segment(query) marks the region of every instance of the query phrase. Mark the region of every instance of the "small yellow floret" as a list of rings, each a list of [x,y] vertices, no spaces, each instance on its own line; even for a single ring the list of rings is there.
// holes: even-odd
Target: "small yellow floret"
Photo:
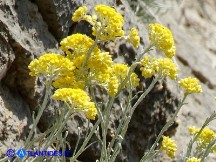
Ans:
[[[176,146],[175,141],[168,137],[164,136],[163,135],[163,139],[162,144],[160,150],[165,150],[167,155],[171,158],[174,158],[175,157],[175,153],[177,149],[177,144]]]
[[[185,162],[201,162],[201,159],[198,159],[194,157],[187,159],[187,161]]]
[[[167,28],[161,25],[156,23],[157,24],[149,24],[149,39],[151,42],[153,44],[160,50],[165,53],[166,56],[170,58],[174,56],[175,55],[175,51],[176,49],[174,43],[173,37],[171,31]]]
[[[74,13],[72,17],[72,20],[75,22],[77,22],[83,19],[87,12],[87,7],[85,6],[81,6],[83,7],[79,7]]]
[[[90,98],[87,93],[83,90],[79,89],[66,88],[63,88],[56,90],[53,96],[53,99],[58,100],[60,100],[66,102],[72,106],[73,110],[78,111],[83,111],[87,118],[94,120],[95,120],[95,116],[97,115],[97,110],[94,103],[92,102],[90,102]]]
[[[128,41],[136,48],[138,48],[139,42],[140,44],[140,39],[138,31],[136,28],[132,28],[130,31],[130,33],[127,39],[127,41]]]
[[[182,79],[178,82],[181,87],[183,87],[187,94],[188,93],[201,93],[202,91],[201,85],[199,85],[199,80],[197,78],[193,78],[189,77],[188,78]]]

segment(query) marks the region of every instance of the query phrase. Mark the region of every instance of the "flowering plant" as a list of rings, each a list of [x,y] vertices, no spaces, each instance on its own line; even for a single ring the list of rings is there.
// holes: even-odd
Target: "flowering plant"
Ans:
[[[47,53],[38,58],[33,60],[29,65],[30,73],[31,76],[42,76],[46,78],[46,93],[31,130],[25,144],[24,149],[35,147],[35,142],[42,138],[41,143],[42,150],[46,149],[49,147],[66,149],[66,139],[67,133],[63,136],[64,127],[73,112],[79,112],[84,114],[87,119],[92,120],[96,120],[94,125],[83,142],[79,148],[79,139],[77,143],[70,161],[73,162],[79,157],[88,146],[90,139],[100,125],[101,131],[99,140],[101,151],[100,162],[114,162],[118,154],[121,150],[121,144],[123,140],[133,113],[136,108],[160,79],[169,78],[176,81],[178,74],[178,69],[172,58],[175,56],[175,47],[172,32],[167,28],[159,24],[149,24],[149,44],[142,53],[138,54],[131,66],[123,63],[118,63],[114,62],[109,52],[102,51],[100,44],[105,42],[116,41],[123,39],[131,44],[135,49],[140,47],[140,38],[137,28],[132,28],[128,34],[123,30],[124,20],[123,16],[113,8],[105,5],[100,4],[94,7],[95,14],[89,15],[87,6],[83,6],[78,8],[73,15],[72,19],[74,22],[83,21],[89,22],[92,26],[92,35],[96,37],[93,39],[85,34],[77,33],[66,37],[60,43],[60,48],[65,54],[65,56],[53,53]],[[170,120],[165,125],[157,137],[155,142],[149,150],[145,152],[141,160],[143,162],[151,161],[159,152],[164,150],[169,157],[174,158],[177,146],[171,138],[163,135],[166,130],[173,124],[188,95],[195,93],[201,93],[202,89],[197,79],[190,77],[179,81],[179,85],[184,89],[184,96]],[[208,118],[201,129],[189,128],[190,132],[194,138],[189,144],[187,152],[184,157],[184,161],[191,162],[197,162],[202,161],[209,153],[216,151],[215,140],[216,133],[204,127],[210,122],[216,118],[216,114]],[[58,118],[52,127],[38,137],[32,138],[34,132],[41,116],[48,103],[50,98],[60,102],[63,107]],[[122,110],[122,115],[115,133],[109,144],[107,144],[106,137],[108,131],[109,119],[115,98],[125,89],[129,90],[129,94],[127,99],[128,103]],[[152,77],[154,78],[149,86],[140,96],[132,106],[131,102],[134,98],[132,91],[140,84],[140,80],[135,71],[139,64],[142,77],[147,78]],[[94,89],[98,87],[105,91],[108,98],[108,102],[104,102],[105,108],[103,109],[100,103],[96,102]],[[166,55],[153,58],[149,55],[143,56],[155,47]],[[194,142],[196,142],[199,149],[204,149],[195,157],[191,157],[191,149]],[[34,160],[40,161],[42,157],[35,157]],[[158,144],[162,138],[162,142],[159,150]],[[65,161],[65,157],[62,157],[62,161]],[[55,160],[59,160],[57,156]]]

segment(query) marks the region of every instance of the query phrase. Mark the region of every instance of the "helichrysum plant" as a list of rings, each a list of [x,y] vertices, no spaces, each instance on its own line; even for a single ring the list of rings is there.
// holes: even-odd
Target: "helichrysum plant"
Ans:
[[[175,81],[178,76],[178,69],[172,59],[175,55],[176,50],[172,33],[168,28],[156,23],[149,24],[149,46],[145,47],[142,53],[138,54],[131,66],[125,63],[120,63],[114,62],[109,52],[103,51],[100,45],[104,42],[117,41],[123,39],[131,44],[135,49],[140,47],[140,37],[137,28],[133,28],[128,32],[123,31],[124,17],[113,8],[102,4],[94,6],[94,13],[90,15],[86,6],[79,7],[73,14],[72,19],[73,22],[86,21],[92,25],[92,35],[95,36],[95,40],[84,34],[76,33],[66,37],[60,43],[60,48],[65,54],[65,56],[53,53],[47,53],[32,61],[29,66],[31,76],[42,77],[46,78],[46,91],[43,103],[38,111],[37,115],[25,144],[24,149],[31,149],[36,147],[35,143],[39,141],[41,145],[40,149],[46,149],[51,146],[54,149],[66,149],[66,136],[63,136],[65,125],[73,113],[78,112],[83,113],[88,120],[96,120],[94,125],[88,133],[83,143],[79,143],[79,139],[75,145],[70,161],[73,162],[85,151],[93,134],[97,131],[98,127],[102,128],[98,138],[98,142],[101,148],[101,155],[99,160],[102,162],[114,162],[122,148],[121,144],[134,111],[139,104],[152,89],[159,79],[169,78]],[[141,161],[151,161],[161,151],[165,151],[170,158],[175,158],[175,153],[178,147],[173,140],[167,136],[163,136],[164,132],[174,123],[179,111],[183,105],[187,96],[193,93],[201,93],[202,89],[197,79],[190,77],[179,81],[179,85],[184,89],[184,96],[177,108],[175,113],[162,129],[151,148],[144,153]],[[184,158],[184,161],[191,162],[199,162],[209,154],[204,151],[210,148],[210,152],[215,150],[215,144],[211,141],[215,139],[215,132],[204,127],[216,117],[214,113],[205,123],[201,130],[193,127],[189,129],[192,136],[196,136],[189,146],[192,147],[193,143],[196,141],[198,147],[203,149],[203,156],[198,159],[195,157],[191,157],[191,149],[188,149],[187,153]],[[53,125],[40,136],[33,138],[35,130],[40,118],[50,99],[60,101],[62,106],[59,115]],[[122,115],[119,120],[119,124],[110,143],[107,143],[106,139],[110,117],[115,99],[125,88],[130,92],[127,99],[127,103],[122,110]],[[131,102],[134,98],[132,90],[140,84],[140,80],[138,76],[134,71],[138,64],[143,78],[154,78],[152,82],[140,96],[132,106]],[[102,101],[103,105],[95,100],[95,87],[103,89],[108,97],[108,101]],[[149,55],[144,56],[153,46],[166,55],[158,55],[158,57],[152,57]],[[55,160],[65,161],[65,156],[60,159],[55,156]],[[33,159],[37,161],[42,160],[40,156]],[[159,149],[158,144],[162,138],[162,142]]]

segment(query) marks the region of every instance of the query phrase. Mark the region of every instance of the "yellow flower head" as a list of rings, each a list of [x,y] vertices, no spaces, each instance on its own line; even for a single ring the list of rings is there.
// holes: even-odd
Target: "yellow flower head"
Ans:
[[[163,135],[163,139],[162,144],[160,150],[165,150],[167,155],[171,158],[174,158],[175,157],[175,153],[177,149],[177,145],[175,144],[174,140],[171,139],[171,138],[164,136]]]
[[[173,80],[175,80],[177,77],[177,68],[175,64],[171,59],[167,58],[163,58],[161,59],[155,60],[153,63],[155,70],[156,68],[157,73],[161,74],[164,77],[169,77]]]
[[[95,83],[102,84],[108,80],[110,76],[109,75],[113,62],[110,54],[107,52],[102,53],[98,47],[96,46],[91,54],[91,55],[86,65],[86,69],[82,74],[81,78],[79,78],[80,81],[84,81],[90,83]],[[61,49],[65,52],[66,52],[67,56],[74,64],[76,68],[74,72],[75,76],[79,75],[82,65],[86,58],[86,56],[89,50],[93,44],[94,42],[91,38],[85,35],[81,34],[74,34],[66,38],[61,41]],[[63,81],[62,79],[61,82]]]
[[[123,81],[126,77],[129,69],[127,65],[126,64],[116,63],[118,64],[114,64],[112,68],[112,74],[116,76],[120,81],[122,80]]]
[[[189,127],[188,130],[190,133],[190,134],[195,135],[199,132],[200,129],[193,126],[191,127]]]
[[[49,53],[48,53],[39,57],[39,59],[35,59],[30,63],[28,67],[30,70],[30,75],[33,76],[38,76],[41,74],[45,76],[57,76],[66,75],[73,72],[72,71],[75,69],[73,62],[70,61],[70,60],[59,54]]]
[[[96,110],[95,105],[96,104],[92,103],[87,105],[88,107],[88,109],[86,109],[82,110],[87,118],[93,120],[95,120],[95,116],[97,115],[97,108]]]
[[[105,88],[110,96],[115,96],[119,89],[120,88],[122,89],[126,87],[130,87],[130,83],[131,81],[131,86],[133,87],[137,87],[139,84],[140,79],[138,77],[135,73],[132,73],[130,76],[130,82],[129,81],[129,80],[123,84],[123,82],[126,78],[128,74],[129,70],[129,68],[126,64],[122,64],[118,63],[113,65],[109,72],[109,76],[110,76],[108,80],[106,80],[105,84],[101,86]],[[119,87],[120,86],[122,87]]]
[[[116,63],[118,64],[114,64],[111,71],[111,75],[113,75],[117,77],[118,79],[119,85],[125,80],[127,76],[129,71],[129,67],[125,64],[124,64]],[[130,77],[131,82],[133,87],[135,87],[139,85],[139,81],[140,81],[138,77],[135,73],[132,73]],[[126,86],[127,87],[131,86],[130,85],[129,81],[126,82],[128,83],[124,84],[126,85],[121,88],[124,88]]]
[[[133,73],[132,73],[130,77],[131,82],[132,86],[136,87],[139,86],[140,79],[138,78],[137,74]],[[129,82],[126,86],[128,87],[129,86]]]
[[[80,89],[65,88],[61,88],[61,89],[56,90],[53,96],[53,99],[58,100],[60,100],[68,103],[72,106],[73,110],[78,111],[83,111],[87,118],[94,120],[96,115],[97,115],[97,110],[94,103],[92,102],[90,102],[90,98],[86,92]]]
[[[53,86],[56,88],[71,88],[80,89],[84,89],[85,87],[85,82],[81,81],[75,81],[78,79],[73,75],[72,75],[68,74],[70,75],[60,77],[56,79],[53,83]]]
[[[201,162],[201,159],[198,159],[194,157],[187,159],[187,161],[185,162]]]
[[[83,7],[79,7],[75,12],[72,17],[72,19],[74,22],[78,22],[79,21],[84,20],[88,22],[93,25],[96,23],[97,17],[96,15],[89,15],[85,14],[87,13],[87,7],[85,6],[81,6]]]
[[[141,63],[142,67],[140,69],[142,73],[142,76],[146,78],[150,78],[151,77],[155,74],[155,70],[152,64],[150,59],[151,59],[149,55],[147,57],[146,55],[142,61],[141,59]]]
[[[199,80],[195,78],[187,77],[189,78],[182,79],[178,82],[180,86],[184,88],[187,94],[188,93],[201,93],[202,91],[201,85],[199,85]]]
[[[127,39],[127,41],[128,41],[136,48],[138,48],[139,42],[140,44],[140,39],[138,31],[136,28],[132,28],[130,31],[130,33]]]
[[[87,64],[87,66],[90,70],[89,69],[90,74],[89,77],[90,77],[97,82],[101,84],[102,84],[108,80],[110,76],[110,73],[109,75],[113,62],[111,56],[108,52],[103,52],[105,53],[99,53],[91,55],[91,56]]]
[[[212,130],[208,128],[204,128],[199,136],[196,141],[197,145],[200,147],[206,148],[209,143],[216,137],[216,133]],[[200,131],[200,129],[195,127],[189,127],[188,130],[190,133],[191,134],[194,136]]]
[[[175,55],[175,51],[176,49],[174,43],[173,37],[171,31],[167,28],[161,25],[156,23],[157,24],[149,24],[149,39],[151,42],[153,44],[160,50],[165,53],[166,56],[170,58],[174,56]]]
[[[97,53],[91,56],[90,58],[87,66],[93,71],[97,71],[98,72],[100,71],[102,73],[106,73],[108,69],[110,69],[113,63],[111,56],[109,53],[110,52],[105,52],[103,53]]]
[[[87,12],[87,7],[85,6],[81,6],[83,7],[79,7],[75,12],[72,17],[72,20],[75,22],[77,22],[83,19]]]
[[[86,55],[90,48],[93,44],[94,42],[91,38],[84,34],[74,34],[72,35],[67,37],[63,39],[60,43],[61,47],[60,47],[62,51],[64,51],[70,59],[73,59],[75,56],[80,55]],[[95,53],[96,53],[100,52],[99,48],[96,46],[93,51]]]
[[[152,77],[154,74],[158,74],[164,77],[169,77],[173,80],[175,80],[177,76],[177,70],[178,70],[175,64],[172,60],[168,58],[164,58],[160,59],[153,58],[151,62],[150,57],[151,56],[145,56],[143,60],[141,60],[141,63],[142,67],[140,69],[142,73],[142,76],[146,78]]]
[[[111,96],[115,96],[118,91],[118,87],[119,85],[118,80],[116,76],[112,76],[114,77],[110,77],[108,81],[107,86],[105,86],[105,90],[106,89],[108,94]]]
[[[101,34],[100,36],[100,40],[108,40],[113,39],[116,37],[122,36],[124,35],[124,31],[122,29],[124,22],[124,20],[121,14],[116,12],[117,11],[113,8],[102,4],[98,4],[94,9],[98,17],[100,22],[96,23],[94,27],[92,28],[93,32],[93,35],[96,36],[99,30],[102,28]]]

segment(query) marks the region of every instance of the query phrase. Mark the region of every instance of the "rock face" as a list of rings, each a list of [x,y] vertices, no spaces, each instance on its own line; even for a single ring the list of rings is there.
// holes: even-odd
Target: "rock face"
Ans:
[[[18,149],[23,146],[23,142],[27,136],[32,117],[31,116],[32,112],[37,110],[37,106],[41,101],[44,86],[41,78],[36,79],[28,75],[29,71],[27,67],[31,60],[38,57],[44,53],[51,52],[55,52],[59,53],[58,46],[60,40],[71,33],[82,32],[90,34],[88,24],[76,23],[71,23],[71,16],[75,9],[83,3],[79,1],[47,0],[7,0],[0,3],[0,81],[0,140],[2,144],[0,146],[0,158],[4,157],[7,149],[11,148]],[[213,8],[216,7],[214,0],[208,0],[201,4],[201,1],[195,3],[186,1],[182,6],[160,17],[161,22],[169,25],[174,34],[177,48],[177,61],[181,70],[180,77],[184,77],[191,75],[198,77],[203,84],[205,94],[190,96],[187,100],[189,104],[185,105],[179,115],[179,125],[175,137],[181,146],[185,145],[181,141],[188,140],[188,134],[185,125],[194,125],[201,126],[201,123],[216,109],[216,102],[212,100],[216,94],[215,90],[216,84],[216,73],[214,72],[216,68],[216,51],[215,46],[216,38],[214,28],[216,21],[215,17],[210,16],[216,12]],[[145,150],[150,147],[156,136],[168,119],[174,112],[180,96],[176,86],[165,80],[157,84],[154,89],[137,108],[133,116],[123,143],[123,149],[117,161],[134,162],[139,161]],[[139,29],[142,38],[142,42],[147,43],[146,25],[135,15],[126,1],[117,1],[118,10],[125,16],[125,30],[135,26]],[[133,60],[136,54],[133,48],[124,42],[118,44],[105,47],[112,55],[117,60],[124,60],[130,64]],[[73,149],[77,138],[77,127],[82,127],[81,137],[83,138],[87,130],[87,121],[79,114],[75,114],[68,123],[68,140]],[[52,103],[47,109],[38,126],[39,131],[45,131],[51,123],[54,117]],[[99,145],[93,145],[79,159],[87,162],[94,161],[99,157]],[[128,94],[126,92],[117,99],[111,119],[110,133],[118,124],[118,113],[120,109],[119,104],[123,98]],[[85,3],[91,11],[94,5],[102,2],[111,5],[116,5],[111,1],[89,1]],[[165,133],[168,135],[174,135],[178,124],[176,123]],[[150,80],[142,80],[145,85],[149,85]],[[107,135],[107,140],[111,139],[111,135]]]
[[[176,133],[175,138],[178,143],[179,148],[184,148],[179,150],[179,156],[181,155],[181,151],[185,151],[185,144],[190,140],[189,135],[187,131],[187,127],[192,126],[201,127],[206,118],[210,116],[216,109],[216,103],[214,99],[216,95],[216,83],[215,85],[216,77],[216,53],[215,49],[216,41],[216,28],[215,30],[216,21],[215,16],[211,16],[216,14],[216,1],[212,0],[200,1],[194,2],[185,0],[180,7],[176,7],[168,11],[166,15],[165,15],[160,18],[163,23],[168,25],[172,30],[174,35],[177,48],[177,60],[180,70],[180,77],[195,76],[201,81],[203,89],[203,93],[189,96],[187,100],[188,104],[184,105],[179,115],[179,126]],[[213,154],[205,161],[212,162],[216,160],[215,154]],[[211,128],[216,131],[216,120],[209,125],[210,129]]]

